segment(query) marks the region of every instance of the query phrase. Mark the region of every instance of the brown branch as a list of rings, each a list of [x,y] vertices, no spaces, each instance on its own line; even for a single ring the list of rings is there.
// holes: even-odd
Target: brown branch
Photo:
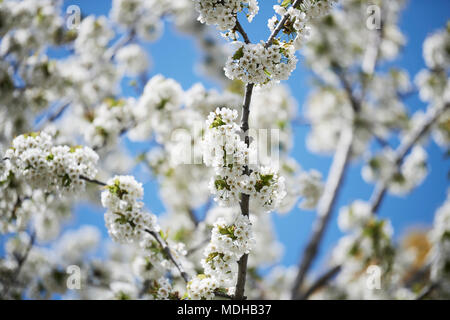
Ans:
[[[187,282],[189,281],[189,277],[180,263],[176,260],[171,251],[166,241],[161,237],[159,233],[152,231],[148,229],[145,229],[145,231],[154,237],[161,247],[166,255],[173,263],[179,271],[183,279]],[[102,186],[106,186],[107,184],[98,180],[94,179],[92,179],[82,176],[80,176],[80,178],[86,181]]]
[[[237,18],[236,16],[236,19],[235,30],[239,32],[242,36],[244,40],[245,43],[247,44],[251,43],[250,39]]]

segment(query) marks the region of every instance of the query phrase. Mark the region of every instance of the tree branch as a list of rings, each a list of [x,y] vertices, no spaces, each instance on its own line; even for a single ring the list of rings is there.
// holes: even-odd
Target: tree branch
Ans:
[[[272,32],[267,41],[266,40],[265,48],[267,48],[271,46],[275,38],[282,29],[286,21],[289,17],[290,15],[287,13],[286,12],[275,28]],[[292,7],[295,7],[300,4],[304,0],[295,0],[292,5]]]
[[[416,128],[411,134],[406,137],[398,148],[395,152],[394,157],[394,161],[398,167],[402,164],[403,160],[406,155],[411,149],[420,139],[424,134],[426,134],[431,127],[446,110],[450,108],[450,102],[441,107],[435,107],[431,108],[427,111],[426,118],[420,127]],[[386,184],[382,182],[377,184],[371,198],[371,208],[373,213],[376,213],[383,199],[386,194],[387,188]]]
[[[199,224],[199,220],[197,218],[193,209],[192,208],[188,208],[190,209],[187,209],[188,214],[190,219],[196,228],[197,228],[198,224]]]
[[[319,201],[317,211],[318,218],[313,228],[313,233],[311,238],[307,245],[302,258],[300,261],[300,266],[291,291],[291,296],[294,300],[299,298],[299,291],[302,285],[306,275],[318,251],[318,248],[327,225],[330,219],[333,207],[341,186],[343,179],[350,157],[353,138],[353,127],[347,127],[341,134],[339,142],[325,187],[324,192]]]
[[[244,40],[245,43],[247,44],[251,43],[250,39],[237,18],[236,16],[236,19],[235,30],[239,32],[242,36]]]
[[[303,295],[300,296],[299,299],[304,300],[308,299],[309,296],[314,293],[314,292],[327,284],[329,280],[331,280],[336,274],[340,272],[342,266],[338,265],[331,268],[316,280]]]
[[[80,177],[79,175],[79,178],[88,182],[99,185],[100,186],[107,186],[107,184],[101,181],[95,179],[91,179],[87,177],[81,175]]]
[[[7,299],[10,289],[14,286],[18,279],[20,275],[22,269],[25,263],[34,244],[36,239],[36,235],[35,231],[33,231],[30,236],[30,241],[26,248],[26,250],[22,256],[18,257],[16,257],[17,261],[17,266],[9,282],[9,286],[5,286],[5,290],[3,294],[3,298]]]
[[[416,298],[416,300],[423,300],[427,298],[433,291],[439,287],[439,283],[435,282],[433,282],[428,286],[423,289]]]
[[[318,217],[313,228],[313,233],[306,247],[302,258],[299,263],[299,269],[291,291],[291,297],[297,300],[300,296],[300,289],[315,257],[316,257],[320,243],[331,216],[336,198],[338,196],[351,154],[351,148],[353,141],[354,130],[353,125],[350,125],[343,129],[340,136],[336,152],[334,156],[330,171],[323,194],[320,199],[317,208],[317,213]],[[361,102],[354,96],[352,88],[341,68],[337,68],[335,71],[340,80],[350,102],[355,116],[356,117],[361,108]]]
[[[158,232],[155,232],[148,229],[144,230],[151,235],[152,235],[162,248],[167,257],[171,260],[180,273],[185,282],[189,282],[189,277],[182,266],[176,259],[173,255],[166,241],[162,238]]]
[[[247,148],[250,144],[248,133],[249,125],[248,123],[249,119],[250,108],[251,98],[254,86],[251,82],[246,85],[246,90],[244,99],[241,123],[241,128],[244,134],[245,144],[246,142]],[[244,254],[238,262],[238,276],[234,298],[236,300],[240,300],[244,299],[244,291],[246,279],[247,264],[248,258],[248,254]],[[240,202],[241,214],[248,217],[249,215],[249,195],[242,193]],[[248,166],[244,166],[244,174],[249,176],[249,170]]]
[[[394,160],[398,167],[400,166],[406,154],[413,146],[431,127],[446,110],[450,107],[450,103],[449,103],[440,108],[432,108],[428,110],[426,118],[421,127],[419,127],[408,136],[398,148],[395,153]],[[374,213],[375,215],[387,191],[386,184],[380,183],[375,188],[370,199],[370,204],[373,215]],[[325,277],[327,274],[320,278],[326,278],[324,279],[318,279],[315,284],[312,285],[301,298],[305,299],[313,292],[312,290],[319,282],[322,286],[333,277]],[[329,271],[330,273],[334,270],[335,274],[339,272],[342,266],[338,265]],[[423,292],[424,296],[428,295],[430,293]],[[431,291],[436,288],[430,288]]]

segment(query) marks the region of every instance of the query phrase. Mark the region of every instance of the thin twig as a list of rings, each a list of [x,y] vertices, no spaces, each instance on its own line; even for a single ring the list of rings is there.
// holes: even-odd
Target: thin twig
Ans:
[[[88,182],[96,184],[100,186],[107,186],[107,184],[103,182],[96,179],[92,179],[81,175],[79,178]]]
[[[193,209],[191,208],[190,207],[187,211],[190,219],[196,228],[198,226],[199,222],[198,218],[197,218]]]
[[[26,248],[26,250],[22,256],[16,258],[17,260],[17,267],[14,272],[9,282],[9,285],[5,287],[5,290],[3,294],[4,298],[7,299],[10,290],[15,284],[17,282],[20,275],[22,269],[25,263],[34,244],[36,239],[36,234],[34,230],[31,234],[29,243]]]
[[[428,132],[431,127],[446,110],[450,108],[450,102],[441,107],[434,107],[429,109],[426,115],[426,118],[422,125],[405,138],[401,144],[395,152],[394,157],[394,161],[398,169],[398,167],[402,164],[403,160],[406,155],[411,149],[421,138],[424,135]],[[387,188],[386,183],[380,181],[375,188],[370,201],[371,205],[372,212],[374,213],[378,210],[381,203],[383,199],[386,194]]]
[[[416,298],[416,300],[423,300],[427,298],[433,291],[439,287],[439,284],[435,282],[433,282],[428,286],[423,289]]]
[[[251,42],[247,34],[244,30],[238,19],[236,18],[235,30],[239,32],[242,36],[244,40],[245,43],[247,44],[251,43]]]
[[[342,266],[338,265],[331,268],[316,280],[303,295],[301,295],[299,299],[304,300],[308,299],[309,296],[314,293],[314,292],[327,284],[329,280],[331,280],[336,274],[340,272]]]
[[[230,295],[229,295],[225,293],[221,292],[217,290],[214,292],[215,296],[229,299],[233,299],[235,297]]]
[[[42,130],[46,124],[53,122],[56,120],[67,110],[71,103],[69,102],[68,102],[60,105],[58,109],[52,114],[51,114],[43,121],[37,126],[38,128],[38,130]]]
[[[194,253],[202,248],[209,243],[211,239],[209,238],[207,238],[205,239],[197,245],[188,250],[186,256],[192,255]]]
[[[171,260],[180,273],[185,282],[189,282],[189,277],[182,266],[176,259],[173,255],[166,241],[161,237],[159,233],[148,229],[144,230],[151,235],[152,235],[162,248],[167,257]]]
[[[286,21],[289,17],[290,15],[287,13],[286,12],[275,28],[272,32],[267,41],[266,40],[265,48],[267,48],[271,46],[275,38],[282,29],[283,28]],[[303,0],[295,0],[293,4],[292,3],[292,7],[295,7],[300,4]]]
[[[128,32],[128,33],[124,35],[115,43],[113,45],[106,53],[106,57],[108,60],[112,60],[115,56],[120,48],[121,48],[126,45],[133,40],[136,35],[136,30],[132,29]]]

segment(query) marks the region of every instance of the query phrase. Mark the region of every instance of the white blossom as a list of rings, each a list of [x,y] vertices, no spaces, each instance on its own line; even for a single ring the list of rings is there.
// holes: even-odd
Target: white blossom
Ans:
[[[275,43],[266,49],[264,42],[253,44],[245,44],[237,41],[236,46],[238,48],[233,55],[229,57],[224,68],[226,76],[231,80],[238,79],[246,83],[252,83],[261,85],[266,84],[271,80],[276,82],[282,80],[287,80],[296,66],[297,60],[291,46],[283,46]]]

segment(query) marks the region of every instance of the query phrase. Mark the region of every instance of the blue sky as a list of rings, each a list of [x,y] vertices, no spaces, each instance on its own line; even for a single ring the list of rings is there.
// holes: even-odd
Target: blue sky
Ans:
[[[428,144],[430,173],[422,185],[406,197],[387,196],[380,209],[380,216],[390,218],[397,238],[413,227],[427,227],[432,223],[435,210],[444,201],[448,185],[447,172],[450,168],[448,159],[444,159],[444,153],[433,142]],[[163,37],[156,43],[145,45],[153,59],[153,68],[148,72],[150,76],[160,73],[167,77],[175,78],[186,89],[200,80],[206,87],[214,87],[216,84],[196,73],[193,67],[200,58],[201,53],[189,36],[177,33],[170,24],[166,24]],[[450,9],[450,0],[411,0],[402,15],[400,25],[409,42],[394,65],[405,68],[413,75],[424,66],[422,55],[422,42],[428,34],[444,26],[449,17]],[[315,212],[296,209],[287,215],[273,215],[278,237],[285,247],[282,263],[286,265],[296,264],[311,232],[311,226],[315,218]],[[336,204],[336,208],[348,204],[355,199],[368,200],[373,189],[373,185],[367,185],[361,178],[361,161],[353,162],[347,174],[344,186]],[[327,176],[331,158],[312,154],[306,149],[305,140],[308,131],[308,127],[295,127],[295,144],[292,154],[305,169],[315,168]],[[261,0],[260,5],[260,12],[251,24],[243,24],[253,42],[268,38],[267,19],[273,14],[272,6],[276,1]],[[71,229],[83,224],[92,224],[98,226],[106,239],[107,234],[103,219],[103,209],[80,204],[76,209],[75,217],[67,227]],[[304,68],[300,58],[300,63],[287,83],[301,108],[310,89],[311,73]],[[322,268],[328,252],[342,235],[336,224],[337,210],[335,210],[320,249],[319,255],[314,265],[316,272]],[[138,180],[144,181],[146,206],[158,214],[165,211],[158,197],[158,187],[139,168],[136,172]],[[79,0],[63,2],[65,7],[71,4],[79,5],[83,15],[106,15],[111,5],[110,1],[97,1]],[[407,105],[410,111],[426,107],[415,97],[407,99]],[[134,144],[131,151],[138,152],[146,146]],[[124,95],[134,95],[131,90],[124,88]]]

